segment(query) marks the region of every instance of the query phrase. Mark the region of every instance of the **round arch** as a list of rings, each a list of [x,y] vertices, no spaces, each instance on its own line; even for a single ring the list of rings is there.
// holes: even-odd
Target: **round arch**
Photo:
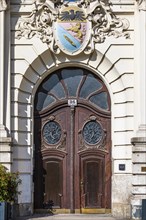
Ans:
[[[95,62],[93,62],[89,59],[85,61],[87,62],[82,62],[81,58],[81,62],[77,62],[71,59],[67,62],[66,62],[64,57],[64,62],[61,62],[61,57],[60,59],[60,63],[58,60],[57,66],[55,62],[50,63],[49,58],[50,57],[47,58],[49,65],[48,67],[47,63],[46,58],[45,58],[43,62],[39,62],[40,65],[38,69],[38,72],[34,71],[33,66],[38,62],[36,61],[40,59],[39,57],[34,60],[29,66],[23,74],[22,72],[21,79],[18,81],[21,83],[19,83],[17,91],[15,91],[15,99],[17,103],[15,106],[17,116],[18,116],[16,119],[15,117],[14,130],[15,130],[19,129],[21,121],[19,118],[19,116],[26,115],[25,116],[24,124],[28,125],[26,129],[25,130],[25,134],[23,137],[16,132],[16,135],[14,131],[14,135],[17,138],[15,138],[19,144],[20,139],[23,141],[22,139],[24,139],[25,146],[30,145],[28,146],[33,146],[33,131],[32,127],[33,123],[33,113],[34,97],[37,90],[42,81],[50,74],[56,70],[64,67],[75,66],[82,67],[91,71],[100,77],[102,80],[106,85],[109,91],[111,97],[112,109],[114,106],[114,94],[113,92],[110,84],[113,79],[113,74],[116,79],[117,79],[120,86],[121,91],[124,91],[124,85],[121,78],[120,79],[120,74],[113,65],[112,71],[112,75],[110,79],[110,76],[109,76],[111,72],[110,68],[113,64],[105,57],[100,60],[100,61],[96,59],[98,58],[97,57],[95,53]],[[103,74],[99,71],[101,64],[104,66],[108,66],[109,71],[104,74]],[[126,92],[122,92],[123,98],[123,100],[126,100]],[[45,57],[48,52],[46,51],[42,53],[42,57]],[[33,168],[33,161],[32,159],[31,166],[31,171]],[[126,112],[126,108],[124,105],[122,110]],[[97,60],[98,65],[94,65]],[[112,131],[113,132],[114,131],[114,127],[113,126]],[[22,198],[23,196],[23,191],[22,193]],[[25,140],[29,140],[30,141],[25,141]]]

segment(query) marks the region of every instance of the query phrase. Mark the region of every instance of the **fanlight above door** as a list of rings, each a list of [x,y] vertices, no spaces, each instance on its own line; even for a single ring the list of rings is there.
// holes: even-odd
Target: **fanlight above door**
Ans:
[[[90,71],[81,69],[79,68],[68,68],[56,71],[53,75],[49,75],[49,76],[41,85],[38,90],[37,96],[36,99],[36,110],[38,111],[42,111],[51,106],[59,101],[62,101],[66,99],[70,99],[73,98],[84,102],[88,102],[100,110],[107,111],[111,110],[110,109],[110,100],[109,95],[107,89],[103,83],[100,79],[95,77]]]

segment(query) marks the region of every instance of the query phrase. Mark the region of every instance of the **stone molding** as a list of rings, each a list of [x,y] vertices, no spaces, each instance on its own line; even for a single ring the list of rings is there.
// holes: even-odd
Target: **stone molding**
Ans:
[[[10,143],[12,142],[12,138],[10,137],[0,137],[0,144],[3,143],[5,144]]]
[[[60,17],[61,11],[62,13],[62,8],[68,10],[67,8],[71,5],[77,6],[81,10],[85,13],[85,19],[89,22],[92,27],[89,31],[87,28],[86,32],[92,32],[88,34],[91,36],[88,40],[84,49],[83,50],[85,54],[90,54],[95,48],[95,44],[104,42],[107,37],[110,36],[119,37],[124,36],[129,39],[129,33],[125,32],[129,27],[129,21],[126,19],[121,19],[116,16],[112,10],[110,1],[108,0],[105,1],[101,0],[83,0],[79,2],[62,2],[61,0],[55,1],[45,0],[41,1],[39,0],[35,0],[34,4],[34,8],[29,16],[23,17],[19,20],[16,29],[16,38],[19,39],[23,37],[30,39],[35,35],[41,39],[43,43],[46,43],[51,51],[56,54],[60,54],[61,50],[64,52],[64,50],[55,39],[55,30],[54,25]],[[74,55],[73,53],[69,55]],[[76,19],[76,23],[78,22]]]
[[[141,144],[146,144],[146,137],[134,137],[131,139],[131,143],[134,145],[137,145],[138,143]]]
[[[4,164],[8,169],[10,171],[11,171],[12,159],[12,138],[10,137],[0,137],[0,163]]]
[[[5,0],[0,0],[0,12],[3,11],[5,11],[7,9],[7,5]]]
[[[141,218],[141,212],[142,208],[141,205],[142,199],[145,199],[145,180],[146,170],[145,172],[146,166],[146,159],[145,155],[146,147],[146,137],[133,137],[131,140],[132,146],[133,144],[132,153],[132,157],[133,175],[132,187],[131,206],[131,216],[133,220],[140,220]]]

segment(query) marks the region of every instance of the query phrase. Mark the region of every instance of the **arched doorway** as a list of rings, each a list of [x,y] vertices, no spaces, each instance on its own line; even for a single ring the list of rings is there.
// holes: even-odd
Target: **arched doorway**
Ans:
[[[62,212],[80,213],[106,213],[111,207],[111,126],[110,103],[110,99],[108,91],[106,87],[100,78],[94,76],[90,71],[79,68],[64,68],[55,72],[44,80],[38,88],[35,98],[34,125],[35,162],[34,175],[34,209],[43,209],[50,199],[53,201],[55,210],[62,210]]]

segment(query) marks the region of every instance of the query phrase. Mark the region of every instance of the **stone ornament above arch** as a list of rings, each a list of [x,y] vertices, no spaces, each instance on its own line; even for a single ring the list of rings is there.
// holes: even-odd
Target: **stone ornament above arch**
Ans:
[[[18,21],[16,28],[16,38],[19,39],[23,37],[30,39],[35,35],[39,37],[43,43],[46,43],[51,51],[56,54],[59,54],[61,51],[69,55],[79,55],[83,50],[85,54],[89,54],[93,52],[95,48],[95,44],[104,42],[107,37],[112,35],[116,37],[124,36],[127,38],[129,37],[129,33],[127,31],[129,27],[129,23],[127,19],[121,19],[115,15],[112,10],[110,1],[96,0],[65,1],[59,0],[55,1],[47,0],[34,0],[34,8],[29,16],[23,17]]]
[[[83,59],[87,61],[85,62],[75,62],[74,60],[70,60],[67,62],[65,57],[62,58],[62,55],[60,54],[57,61],[55,63],[54,60],[56,59],[51,58],[50,50],[46,50],[36,58],[34,59],[32,63],[28,63],[24,69],[24,72],[21,73],[21,79],[17,80],[17,74],[15,80],[20,82],[17,88],[17,89],[21,91],[18,93],[17,101],[20,102],[22,101],[22,92],[25,97],[25,92],[26,94],[26,100],[24,97],[24,100],[25,100],[30,102],[30,96],[34,96],[37,89],[43,80],[50,74],[56,70],[62,68],[66,67],[64,66],[70,67],[75,66],[81,68],[86,68],[93,72],[93,73],[96,72],[101,78],[104,82],[106,80],[107,85],[111,83],[111,81],[118,79],[118,80],[120,84],[120,88],[124,89],[124,85],[120,77],[121,73],[120,71],[118,72],[117,68],[118,67],[114,68],[113,63],[111,63],[108,57],[104,56],[104,60],[102,53],[100,57],[96,57],[96,53],[91,56],[93,57],[88,58],[84,55]],[[86,64],[90,63],[90,69],[88,65]],[[91,59],[95,60],[94,62],[92,61],[91,63]],[[126,97],[123,97],[124,100],[126,100]],[[49,65],[51,67],[48,67],[48,63]],[[112,65],[113,67],[111,71],[111,69]],[[98,50],[97,53],[100,53]],[[103,69],[104,66],[104,71]],[[103,73],[100,72],[102,71]],[[111,73],[112,70],[112,75]]]

